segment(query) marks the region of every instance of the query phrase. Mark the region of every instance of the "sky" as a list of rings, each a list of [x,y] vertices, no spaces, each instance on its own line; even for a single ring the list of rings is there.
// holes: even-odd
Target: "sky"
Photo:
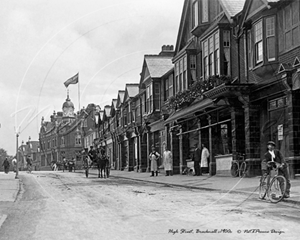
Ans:
[[[159,54],[163,45],[171,45],[175,47],[184,0],[50,0],[0,0],[0,7],[0,123],[0,147],[6,150],[10,155],[14,155],[16,151],[16,133],[19,133],[18,143],[27,142],[30,136],[32,141],[38,141],[41,119],[50,120],[50,116],[55,111],[62,111],[62,106],[67,96],[67,90],[63,83],[79,72],[79,85],[69,85],[69,96],[75,107],[75,112],[93,102],[101,107],[111,104],[112,99],[117,97],[118,90],[125,90],[125,83],[139,83],[144,54]]]

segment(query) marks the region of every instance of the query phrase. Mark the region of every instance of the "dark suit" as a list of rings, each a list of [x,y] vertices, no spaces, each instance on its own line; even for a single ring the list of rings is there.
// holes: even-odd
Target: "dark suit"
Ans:
[[[283,167],[278,171],[278,175],[282,175],[286,178],[287,182],[287,186],[286,193],[290,194],[290,187],[291,187],[289,174],[288,169],[288,165],[285,160],[283,156],[279,150],[275,149],[274,150],[274,156],[275,154],[274,162],[281,164],[283,164]],[[267,162],[272,161],[272,156],[270,152],[268,150],[264,155],[265,159],[263,160],[262,161],[262,171],[266,171],[267,169]]]
[[[201,160],[201,149],[198,148],[198,147],[194,150],[193,157],[194,165],[195,175],[198,176],[202,175],[201,172],[200,164]]]

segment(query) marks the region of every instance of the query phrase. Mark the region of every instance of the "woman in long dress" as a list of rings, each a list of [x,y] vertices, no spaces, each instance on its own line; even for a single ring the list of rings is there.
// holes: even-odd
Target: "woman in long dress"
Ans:
[[[173,160],[172,153],[165,145],[165,150],[163,156],[163,163],[166,174],[166,176],[170,176],[170,175],[172,176],[173,175],[172,170],[173,172]]]
[[[210,156],[208,149],[204,146],[206,145],[202,144],[201,159],[201,163],[200,165],[202,174],[203,173],[208,173],[208,160],[209,154]]]
[[[152,151],[149,156],[149,160],[151,161],[151,166],[150,164],[151,169],[151,173],[150,177],[154,176],[154,171],[156,174],[157,177],[158,175],[158,166],[157,162],[160,156],[160,154],[159,153],[155,151],[155,147],[153,145],[152,147]]]

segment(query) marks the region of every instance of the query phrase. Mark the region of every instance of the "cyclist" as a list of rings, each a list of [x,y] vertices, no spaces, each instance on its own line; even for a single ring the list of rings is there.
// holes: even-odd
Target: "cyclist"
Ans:
[[[291,187],[289,175],[288,170],[288,166],[284,159],[283,155],[281,153],[278,149],[275,149],[276,144],[272,141],[269,141],[267,144],[268,151],[266,152],[264,156],[265,158],[262,162],[262,170],[265,175],[267,172],[267,168],[270,163],[268,162],[275,162],[280,164],[279,166],[278,175],[281,175],[285,177],[287,182],[287,186],[286,191],[284,194],[284,198],[289,198],[290,196],[290,187]]]

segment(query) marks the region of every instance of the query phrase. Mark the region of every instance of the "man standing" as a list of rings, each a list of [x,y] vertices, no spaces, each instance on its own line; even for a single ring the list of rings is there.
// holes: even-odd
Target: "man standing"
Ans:
[[[204,144],[202,144],[201,160],[201,166],[200,164],[201,169],[200,172],[202,173],[206,173],[210,172],[208,170],[208,162],[209,152],[207,148],[206,148]]]
[[[267,145],[268,150],[265,154],[265,160],[263,160],[267,163],[270,161],[275,162],[280,164],[279,168],[278,175],[282,175],[286,178],[287,182],[287,186],[286,191],[284,194],[284,198],[289,198],[290,196],[290,187],[291,187],[289,174],[288,169],[288,164],[286,163],[284,158],[280,151],[277,149],[275,149],[275,142],[271,141],[269,141]]]
[[[165,149],[163,155],[163,163],[166,174],[166,176],[170,176],[171,175],[172,177],[173,173],[172,174],[173,167],[173,163],[172,154],[170,150],[168,149],[166,145],[165,144]]]
[[[194,165],[195,175],[193,176],[198,176],[202,175],[200,167],[201,157],[201,150],[198,146],[198,144],[195,144],[195,149],[194,151],[192,160],[194,161]]]
[[[3,168],[4,166],[4,171],[7,175],[9,171],[10,164],[7,158],[8,157],[6,157],[3,163],[2,164]]]
[[[153,173],[149,176],[152,177],[154,176],[154,171],[156,174],[157,177],[158,175],[158,166],[157,162],[160,156],[160,154],[159,153],[155,151],[155,147],[153,145],[152,147],[152,151],[149,156],[149,159],[151,163],[151,173]]]

